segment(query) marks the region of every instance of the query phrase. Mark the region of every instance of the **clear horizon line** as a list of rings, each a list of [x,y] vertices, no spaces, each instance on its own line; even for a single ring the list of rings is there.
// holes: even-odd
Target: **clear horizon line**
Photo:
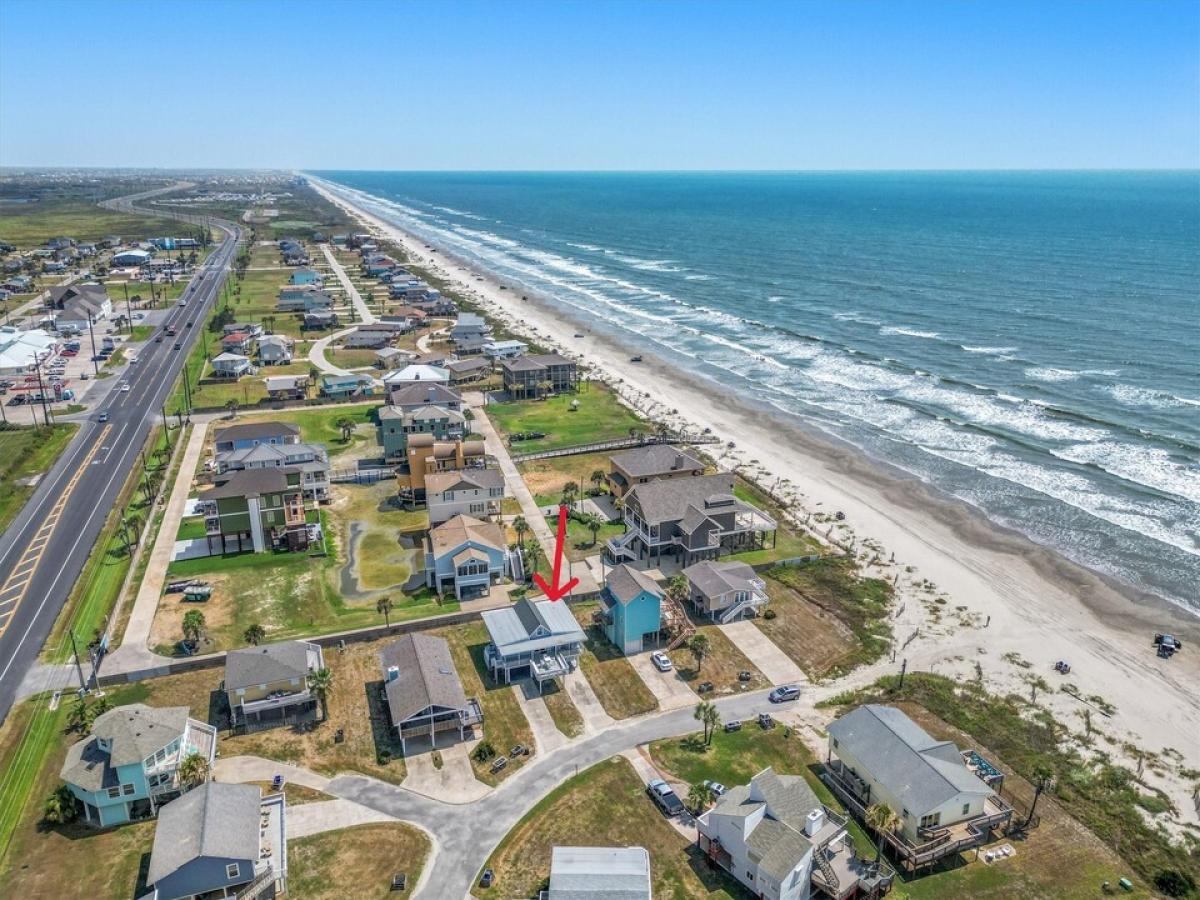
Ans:
[[[350,172],[358,173],[381,172],[423,174],[762,174],[919,173],[1191,173],[1200,172],[1200,164],[1188,167],[1126,166],[1028,167],[893,167],[803,168],[390,168],[344,168],[281,166],[276,167],[187,165],[181,166],[157,165],[106,165],[100,164],[70,165],[0,164],[0,172],[21,171],[123,171],[287,173]]]

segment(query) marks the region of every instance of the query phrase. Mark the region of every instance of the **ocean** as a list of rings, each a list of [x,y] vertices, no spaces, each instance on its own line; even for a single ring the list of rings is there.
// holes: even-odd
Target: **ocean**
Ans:
[[[770,410],[846,441],[1086,566],[1200,612],[1200,173],[456,173],[316,172],[371,212],[554,303],[589,328],[620,332],[626,342],[705,376],[739,395],[760,397]]]

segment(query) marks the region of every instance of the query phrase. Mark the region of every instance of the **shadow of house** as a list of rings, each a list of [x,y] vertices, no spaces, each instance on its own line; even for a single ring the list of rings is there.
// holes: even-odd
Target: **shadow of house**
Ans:
[[[403,749],[399,739],[391,725],[383,679],[377,679],[364,684],[372,735],[372,740],[378,763],[385,764],[386,759],[403,758]]]

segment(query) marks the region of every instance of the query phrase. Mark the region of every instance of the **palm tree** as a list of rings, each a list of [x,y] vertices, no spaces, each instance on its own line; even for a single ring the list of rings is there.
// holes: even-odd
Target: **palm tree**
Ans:
[[[578,484],[572,480],[564,484],[562,489],[561,498],[562,504],[570,507],[578,495]]]
[[[1042,793],[1050,789],[1053,785],[1054,772],[1044,764],[1037,764],[1033,769],[1031,779],[1035,792],[1029,813],[1022,825],[1022,829],[1027,828],[1033,820],[1037,804]]]
[[[711,642],[708,636],[701,633],[697,633],[691,637],[687,645],[697,662],[697,675],[700,672],[704,658],[711,649]]]
[[[589,477],[589,479],[598,493],[602,491],[607,478],[607,475],[603,469],[594,469]]]
[[[355,424],[353,420],[344,416],[337,419],[334,424],[341,431],[341,439],[343,443],[348,442],[355,428]]]
[[[384,616],[385,620],[385,626],[390,628],[390,613],[393,606],[393,602],[389,595],[384,595],[377,599],[376,608],[378,613]]]
[[[693,718],[703,724],[704,743],[707,746],[709,742],[709,730],[708,710],[714,706],[710,701],[700,701],[694,709]]]
[[[256,622],[248,626],[245,630],[243,636],[245,641],[254,646],[258,646],[265,637],[265,630],[262,625]]]
[[[205,630],[205,619],[203,613],[198,610],[190,610],[184,615],[181,627],[184,639],[194,646],[198,643]]]
[[[236,418],[239,405],[239,401],[235,398],[232,398],[225,403],[225,408],[230,414],[230,418]]]
[[[702,782],[697,782],[690,785],[687,797],[687,804],[695,816],[700,815],[714,799],[714,793],[710,786]]]
[[[689,585],[687,579],[682,574],[677,574],[669,579],[666,586],[666,593],[669,598],[676,603],[682,606],[688,595],[689,591]]]
[[[177,771],[179,782],[184,789],[194,787],[206,781],[209,775],[209,767],[208,762],[200,753],[192,752],[183,758],[179,764]]]
[[[518,544],[523,545],[524,541],[524,535],[529,531],[529,527],[528,523],[523,516],[519,515],[512,520],[512,527],[517,536]]]
[[[582,524],[588,529],[591,534],[591,545],[594,546],[598,538],[598,532],[604,524],[603,520],[599,516],[594,513],[584,513],[582,517]]]
[[[310,674],[308,678],[308,685],[311,692],[321,705],[323,722],[328,718],[328,711],[327,707],[328,697],[333,685],[333,673],[327,668],[321,668]]]
[[[86,695],[77,696],[69,711],[67,721],[68,729],[72,731],[85,732],[91,724],[91,717]]]
[[[876,864],[881,859],[886,835],[892,832],[899,825],[899,818],[890,807],[883,803],[875,803],[868,808],[865,815],[866,824],[878,833]]]
[[[44,803],[43,820],[51,824],[68,824],[76,819],[78,815],[78,808],[76,799],[67,784],[60,784]]]
[[[717,729],[721,724],[721,717],[718,708],[710,702],[705,712],[705,716],[704,720],[708,730],[708,742],[710,745]]]

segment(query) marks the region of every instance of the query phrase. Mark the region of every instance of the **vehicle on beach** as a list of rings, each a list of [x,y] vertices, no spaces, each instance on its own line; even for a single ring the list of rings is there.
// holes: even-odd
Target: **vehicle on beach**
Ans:
[[[670,658],[665,652],[657,651],[651,655],[651,661],[660,672],[666,672],[672,670],[673,664]]]
[[[640,355],[635,355],[630,358],[630,362],[636,363],[640,363],[643,361],[643,357]]]
[[[1172,635],[1159,633],[1155,635],[1154,644],[1157,648],[1157,654],[1160,658],[1167,659],[1171,658],[1174,654],[1182,649],[1182,642]]]

